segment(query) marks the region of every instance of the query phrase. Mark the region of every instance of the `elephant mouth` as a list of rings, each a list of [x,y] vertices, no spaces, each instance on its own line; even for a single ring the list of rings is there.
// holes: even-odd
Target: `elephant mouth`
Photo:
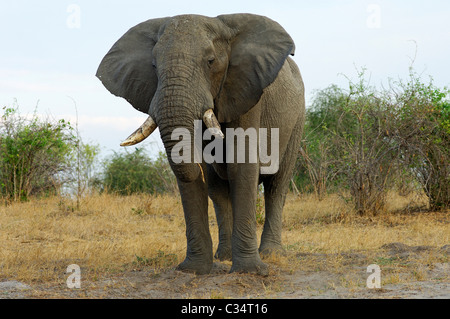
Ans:
[[[123,142],[119,146],[130,146],[135,145],[143,141],[148,137],[157,129],[157,125],[150,115],[143,124],[135,131]],[[210,131],[213,136],[219,137],[223,139],[224,135],[222,131],[219,123],[212,109],[208,109],[203,116],[203,120],[206,126]]]

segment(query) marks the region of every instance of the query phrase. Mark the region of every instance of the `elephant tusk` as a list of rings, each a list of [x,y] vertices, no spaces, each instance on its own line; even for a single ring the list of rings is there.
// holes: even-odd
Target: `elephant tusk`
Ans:
[[[141,142],[153,133],[153,132],[157,127],[157,125],[150,115],[145,122],[132,134],[123,142],[119,145],[122,146],[129,146],[137,144]]]
[[[201,163],[197,163],[198,166],[200,170],[202,178],[203,183],[205,183],[205,179],[203,170],[201,165],[199,164]]]
[[[212,109],[208,109],[204,114],[203,119],[204,123],[211,133],[213,135],[220,138],[224,139],[224,135],[222,131],[219,123]]]

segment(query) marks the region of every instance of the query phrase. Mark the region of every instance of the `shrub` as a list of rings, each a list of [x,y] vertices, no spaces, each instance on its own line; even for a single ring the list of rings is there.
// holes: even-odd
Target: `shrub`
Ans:
[[[377,212],[384,207],[386,191],[398,182],[394,179],[399,179],[409,184],[414,180],[421,186],[429,198],[430,208],[437,209],[448,207],[450,198],[450,165],[449,161],[450,139],[450,92],[447,88],[442,89],[436,88],[432,82],[425,84],[411,69],[409,81],[390,82],[389,89],[378,90],[370,86],[364,78],[364,70],[360,72],[356,83],[349,81],[349,89],[345,90],[333,85],[316,93],[311,106],[308,110],[305,128],[305,139],[301,150],[300,165],[294,180],[310,184],[320,200],[332,185],[340,190],[349,190],[357,212],[363,214],[369,212]]]
[[[25,200],[31,195],[42,195],[56,193],[63,182],[61,175],[69,169],[67,155],[71,152],[74,140],[71,124],[63,120],[53,121],[46,119],[41,119],[35,114],[29,119],[19,115],[17,107],[10,108],[4,107],[0,125],[0,196],[9,201]]]
[[[359,75],[359,81],[355,83],[350,82],[348,95],[337,124],[336,129],[332,134],[331,140],[335,147],[334,157],[339,176],[350,191],[357,213],[364,214],[369,212],[377,213],[384,208],[389,179],[394,171],[395,160],[398,155],[398,146],[391,137],[386,135],[386,127],[390,122],[389,111],[385,102],[375,88],[369,86],[368,82],[364,78],[364,70]]]
[[[392,124],[388,135],[394,139],[401,149],[399,161],[419,183],[429,199],[429,205],[432,210],[450,207],[450,163],[449,159],[450,151],[450,91],[446,88],[441,89],[434,86],[432,78],[428,84],[423,83],[418,75],[411,69],[408,82],[400,81],[392,84],[389,96]]]
[[[316,91],[311,105],[307,110],[306,117],[304,140],[301,148],[299,161],[294,179],[299,187],[304,191],[313,191],[317,195],[319,200],[322,200],[336,180],[336,175],[338,172],[338,167],[335,162],[336,158],[331,155],[336,151],[335,149],[336,145],[331,142],[332,132],[336,131],[344,106],[347,102],[347,97],[344,91],[335,85],[331,85],[323,90]]]
[[[145,152],[143,148],[137,148],[132,152],[119,153],[115,152],[111,158],[105,162],[105,166],[103,184],[107,190],[113,192],[123,195],[127,195],[135,193],[175,193],[177,189],[175,177],[172,172],[164,153],[160,153],[156,160],[152,160]]]

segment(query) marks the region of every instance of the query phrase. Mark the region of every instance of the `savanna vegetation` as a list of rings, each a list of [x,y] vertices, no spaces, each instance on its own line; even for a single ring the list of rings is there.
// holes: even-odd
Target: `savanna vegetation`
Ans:
[[[135,193],[144,193],[157,194],[168,193],[172,194],[176,192],[176,182],[168,164],[165,154],[160,153],[157,159],[152,159],[143,148],[137,148],[131,152],[115,153],[106,160],[100,160],[100,145],[83,142],[76,127],[71,123],[63,119],[58,120],[39,117],[36,112],[31,115],[21,115],[18,106],[3,108],[0,125],[0,198],[6,203],[26,201],[32,198],[38,198],[52,196],[67,196],[75,198],[79,202],[82,197],[101,192],[107,192],[119,195],[129,195]]]
[[[411,68],[408,80],[389,81],[388,88],[377,89],[365,79],[365,70],[361,71],[356,82],[349,81],[349,87],[345,89],[333,85],[316,92],[311,106],[307,111],[305,137],[294,178],[297,188],[307,192],[314,192],[320,201],[326,194],[337,193],[353,203],[355,211],[361,214],[376,214],[385,208],[387,191],[397,191],[403,194],[410,192],[425,192],[430,210],[448,209],[450,202],[450,91],[446,88],[439,88],[433,85],[432,80],[425,84]]]
[[[299,271],[321,271],[333,269],[337,274],[352,270],[348,266],[359,262],[364,267],[372,263],[383,265],[383,285],[429,278],[422,266],[448,264],[450,176],[450,90],[434,86],[432,79],[425,83],[412,69],[407,80],[390,80],[387,87],[378,88],[371,86],[363,69],[355,81],[350,80],[347,88],[332,85],[316,92],[308,108],[305,132],[291,186],[293,191],[287,198],[283,219],[283,240],[286,256],[270,257],[272,278],[280,278],[280,273],[293,274]],[[185,230],[181,203],[174,178],[164,153],[153,159],[144,148],[115,153],[106,159],[100,159],[100,146],[83,142],[73,124],[61,119],[43,118],[35,114],[21,115],[17,106],[3,108],[0,125],[0,281],[12,278],[27,282],[65,280],[66,265],[74,263],[82,266],[84,279],[96,283],[103,274],[121,274],[151,268],[154,282],[160,272],[173,267],[185,257]],[[414,260],[397,257],[382,249],[392,243],[401,243],[407,247],[428,247]],[[268,296],[283,290],[275,280],[262,282],[261,291]],[[264,221],[264,200],[261,195],[257,202],[257,221],[259,235]],[[217,245],[217,224],[211,202],[209,216],[213,242]],[[354,282],[343,275],[340,280],[345,287],[365,287],[365,282]],[[197,297],[222,298],[230,285],[225,284],[221,292],[214,291]],[[34,297],[50,296],[48,290],[44,289]],[[187,291],[182,283],[177,290]],[[356,256],[362,256],[359,261],[352,260]]]
[[[376,214],[384,210],[388,191],[396,191],[402,194],[423,192],[428,197],[428,206],[430,210],[448,209],[450,198],[450,90],[436,87],[431,79],[426,83],[410,68],[409,78],[405,80],[389,80],[388,87],[380,89],[370,85],[366,77],[366,70],[360,70],[356,81],[348,80],[348,88],[342,88],[335,85],[316,91],[307,111],[304,139],[299,151],[298,164],[291,183],[292,188],[303,193],[314,193],[319,201],[329,194],[337,194],[352,205],[358,214]],[[139,193],[162,194],[177,194],[176,182],[164,154],[160,153],[157,159],[151,158],[143,148],[115,153],[104,161],[99,160],[100,146],[83,143],[77,131],[69,121],[39,118],[36,114],[29,116],[20,115],[17,107],[4,107],[0,125],[0,195],[5,203],[27,200],[31,196],[38,197],[62,194],[76,195],[78,203],[82,196],[96,192],[106,192],[122,195]]]

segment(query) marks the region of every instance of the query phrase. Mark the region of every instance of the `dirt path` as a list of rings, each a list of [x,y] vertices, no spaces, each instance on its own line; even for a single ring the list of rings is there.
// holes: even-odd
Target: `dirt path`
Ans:
[[[279,298],[283,299],[316,298],[450,298],[450,265],[447,257],[450,246],[436,248],[425,246],[412,247],[399,243],[392,243],[382,247],[375,258],[380,268],[381,289],[368,289],[366,280],[372,273],[367,273],[367,267],[375,257],[364,252],[354,252],[336,255],[328,254],[305,254],[297,253],[294,257],[306,266],[296,269],[270,264],[270,275],[266,277],[244,274],[229,274],[230,263],[215,262],[212,274],[200,276],[179,272],[172,267],[156,271],[150,267],[140,267],[106,275],[91,276],[87,279],[81,278],[81,289],[69,289],[66,284],[67,274],[60,274],[60,280],[50,283],[34,283],[28,284],[12,281],[0,283],[0,298],[181,298],[224,299],[233,298]]]

